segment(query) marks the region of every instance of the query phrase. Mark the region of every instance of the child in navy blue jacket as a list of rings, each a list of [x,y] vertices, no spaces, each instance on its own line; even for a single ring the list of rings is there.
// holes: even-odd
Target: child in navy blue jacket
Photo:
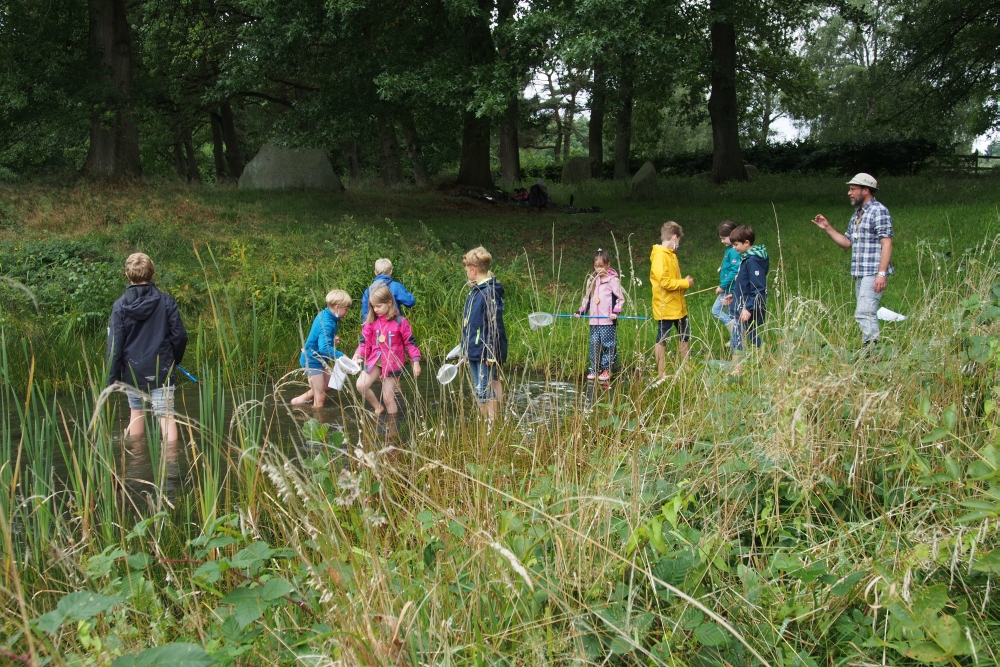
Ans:
[[[386,285],[392,294],[397,308],[402,315],[407,308],[412,308],[416,302],[415,297],[399,282],[392,279],[393,266],[391,261],[386,258],[381,258],[376,261],[374,266],[375,276],[374,282],[363,292],[361,306],[361,321],[364,322],[368,313],[370,292],[375,288],[381,285]]]
[[[463,256],[463,264],[472,289],[466,300],[463,312],[462,348],[472,373],[474,390],[482,412],[490,419],[494,418],[502,397],[502,388],[498,373],[500,365],[505,362],[508,348],[503,318],[504,302],[504,289],[490,271],[492,256],[486,249],[480,246],[469,251]]]
[[[769,260],[765,245],[754,245],[755,237],[754,230],[748,226],[738,226],[729,234],[732,245],[740,254],[741,262],[732,289],[732,313],[737,321],[731,340],[731,348],[736,359],[743,349],[744,343],[748,342],[759,348],[761,344],[758,330],[763,325],[766,315],[767,285],[767,276],[769,269]]]
[[[125,261],[125,275],[130,283],[124,295],[114,303],[108,329],[107,360],[109,385],[119,382],[125,384],[130,412],[129,424],[125,431],[125,437],[143,435],[145,431],[144,408],[149,403],[155,416],[160,418],[162,436],[167,443],[177,442],[178,432],[173,410],[175,368],[182,362],[188,339],[176,302],[170,295],[160,291],[152,282],[155,267],[151,259],[143,253],[133,253]]]
[[[302,405],[312,401],[313,407],[320,408],[324,406],[330,375],[330,371],[337,358],[345,355],[335,347],[339,341],[337,335],[340,320],[345,316],[353,301],[345,290],[334,289],[326,295],[327,306],[316,315],[307,338],[300,354],[300,363],[307,377],[311,389],[291,400],[291,405]]]

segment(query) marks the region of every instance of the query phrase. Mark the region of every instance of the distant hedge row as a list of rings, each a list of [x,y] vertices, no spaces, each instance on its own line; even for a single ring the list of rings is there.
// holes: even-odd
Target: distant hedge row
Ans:
[[[745,163],[755,165],[761,173],[827,173],[845,175],[866,172],[878,178],[889,175],[913,175],[926,168],[933,158],[950,154],[950,148],[926,139],[898,139],[892,140],[823,143],[807,140],[744,148]],[[709,151],[648,158],[634,158],[630,163],[630,172],[635,173],[647,159],[653,163],[660,175],[690,176],[711,170],[713,156]],[[524,177],[541,177],[553,181],[560,181],[562,166],[560,162],[524,170]],[[613,177],[614,167],[613,160],[603,163],[603,177],[609,179]]]

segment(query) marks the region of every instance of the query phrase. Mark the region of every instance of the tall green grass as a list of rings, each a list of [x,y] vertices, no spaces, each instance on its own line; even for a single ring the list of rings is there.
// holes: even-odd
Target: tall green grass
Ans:
[[[280,268],[199,250],[207,313],[192,324],[191,370],[197,374],[198,420],[184,418],[180,444],[162,443],[152,421],[148,446],[156,473],[142,502],[116,470],[118,421],[98,355],[84,358],[58,384],[35,381],[31,350],[4,334],[0,341],[0,403],[4,416],[0,473],[0,649],[10,662],[65,664],[184,664],[715,665],[996,664],[1000,630],[993,576],[1000,568],[1000,453],[996,445],[1000,317],[1000,264],[991,238],[963,253],[945,254],[934,244],[918,246],[909,320],[886,326],[880,351],[861,357],[854,348],[849,294],[779,271],[773,277],[765,350],[748,358],[739,375],[708,361],[723,354],[721,333],[705,326],[699,353],[684,365],[672,357],[667,383],[651,386],[646,331],[622,325],[624,371],[610,389],[531,421],[510,406],[493,425],[481,420],[466,385],[416,392],[398,439],[388,442],[353,391],[336,396],[353,418],[343,433],[297,412],[279,420],[292,381],[271,371],[298,346],[282,327],[286,316],[265,291],[287,285],[266,277]],[[527,311],[575,305],[573,289],[541,279],[537,254],[502,261],[496,272],[510,285],[509,322],[514,360],[506,380],[511,391],[526,368],[544,369],[551,382],[572,377],[583,366],[586,329],[573,321],[530,332],[523,322]],[[428,235],[408,258],[406,282],[421,298],[422,344],[435,359],[456,341],[462,293],[447,252]],[[362,278],[371,257],[347,255],[308,283],[318,290]],[[180,448],[192,463],[179,493],[165,491]],[[66,480],[53,478],[53,458],[68,460]],[[628,245],[618,251],[628,280]]]

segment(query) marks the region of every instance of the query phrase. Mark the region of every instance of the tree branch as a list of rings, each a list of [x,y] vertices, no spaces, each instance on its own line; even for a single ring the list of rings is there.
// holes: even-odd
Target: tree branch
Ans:
[[[237,94],[247,97],[255,97],[291,108],[294,106],[289,100],[268,95],[263,93],[252,91],[241,91]]]

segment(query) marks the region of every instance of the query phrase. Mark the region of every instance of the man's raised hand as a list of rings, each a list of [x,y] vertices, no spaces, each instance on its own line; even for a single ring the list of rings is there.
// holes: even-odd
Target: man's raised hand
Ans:
[[[821,213],[812,219],[812,222],[822,229],[828,230],[832,227],[830,223]]]

